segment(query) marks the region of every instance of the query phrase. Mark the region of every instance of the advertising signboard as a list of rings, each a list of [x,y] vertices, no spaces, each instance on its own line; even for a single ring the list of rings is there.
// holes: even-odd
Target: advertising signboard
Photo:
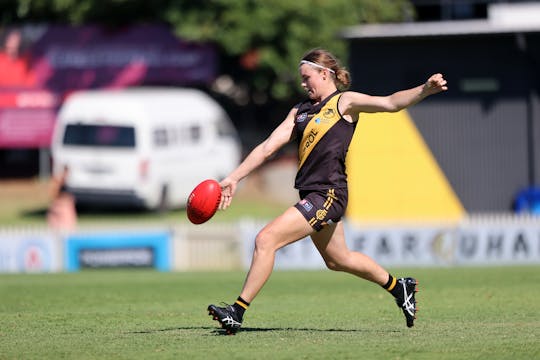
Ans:
[[[97,26],[70,26],[53,25],[49,26],[29,26],[18,28],[0,29],[2,48],[0,55],[0,148],[40,148],[49,147],[57,110],[62,102],[71,92],[82,89],[119,88],[134,86],[198,86],[210,84],[216,76],[217,60],[215,49],[210,45],[187,42],[176,37],[169,28],[159,25],[143,25],[121,28],[113,30]]]

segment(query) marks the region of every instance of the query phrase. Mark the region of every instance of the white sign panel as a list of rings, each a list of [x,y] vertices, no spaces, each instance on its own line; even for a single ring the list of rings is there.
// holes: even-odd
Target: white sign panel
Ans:
[[[505,219],[474,221],[467,220],[455,225],[422,225],[366,227],[345,223],[346,242],[351,250],[361,252],[371,257],[383,266],[406,266],[505,265],[540,264],[540,220],[524,220],[517,217],[509,217]],[[316,269],[325,267],[324,262],[310,239],[306,238],[279,250],[276,255],[275,269]],[[244,267],[249,267],[257,232],[265,225],[253,223],[244,223],[241,227],[244,246]]]
[[[459,230],[458,238],[456,240],[456,253],[455,255],[457,264],[485,265],[494,264],[540,264],[540,225],[537,223],[521,223],[517,222],[505,223],[490,222],[488,223],[482,223],[462,225]]]
[[[0,232],[0,272],[7,272],[11,273],[20,272],[54,272],[62,270],[61,249],[59,242],[53,235],[46,232],[34,233],[20,233]]]
[[[361,252],[369,256],[382,265],[391,266],[408,266],[447,265],[454,262],[454,245],[455,229],[442,227],[417,227],[403,228],[399,227],[375,228],[363,228],[347,226],[346,231],[347,244],[351,250]]]

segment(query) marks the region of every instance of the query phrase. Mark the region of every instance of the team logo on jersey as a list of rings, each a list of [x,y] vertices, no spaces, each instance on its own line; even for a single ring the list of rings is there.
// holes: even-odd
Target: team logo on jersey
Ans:
[[[299,202],[299,204],[308,212],[310,212],[313,208],[313,204],[307,200],[304,199]]]
[[[300,123],[306,120],[308,116],[308,114],[307,113],[303,113],[298,115],[297,114],[296,121],[296,122]]]
[[[334,117],[335,114],[334,109],[330,108],[328,109],[323,113],[323,117],[326,118],[330,118]]]

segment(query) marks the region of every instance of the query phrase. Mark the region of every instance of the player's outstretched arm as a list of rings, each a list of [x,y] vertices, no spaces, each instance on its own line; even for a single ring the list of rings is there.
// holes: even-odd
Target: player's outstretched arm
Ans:
[[[340,100],[340,108],[343,114],[355,115],[361,112],[373,113],[376,112],[396,112],[415,104],[422,100],[428,96],[447,90],[447,83],[442,74],[438,73],[433,75],[423,84],[410,89],[399,91],[387,96],[373,96],[356,92],[345,92]]]
[[[223,210],[230,206],[231,201],[237,187],[238,182],[244,178],[261,165],[277,151],[291,140],[293,136],[294,120],[296,113],[296,108],[293,108],[285,119],[271,134],[268,138],[254,148],[238,167],[234,170],[224,179],[220,183],[222,190],[222,197],[219,208]]]

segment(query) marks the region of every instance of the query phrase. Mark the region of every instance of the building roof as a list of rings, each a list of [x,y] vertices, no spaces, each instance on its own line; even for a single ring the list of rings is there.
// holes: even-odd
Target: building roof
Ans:
[[[459,21],[448,21],[384,24],[372,24],[360,25],[346,28],[341,31],[341,37],[348,39],[364,39],[387,38],[420,37],[443,36],[477,35],[488,34],[525,33],[536,32],[540,32],[540,21],[536,24],[500,24],[485,20],[463,20]]]
[[[488,20],[467,20],[399,23],[383,24],[373,24],[359,25],[346,28],[341,31],[341,37],[348,39],[365,39],[388,38],[448,36],[525,33],[540,32],[540,3],[525,3],[523,4],[493,4],[488,7]]]

